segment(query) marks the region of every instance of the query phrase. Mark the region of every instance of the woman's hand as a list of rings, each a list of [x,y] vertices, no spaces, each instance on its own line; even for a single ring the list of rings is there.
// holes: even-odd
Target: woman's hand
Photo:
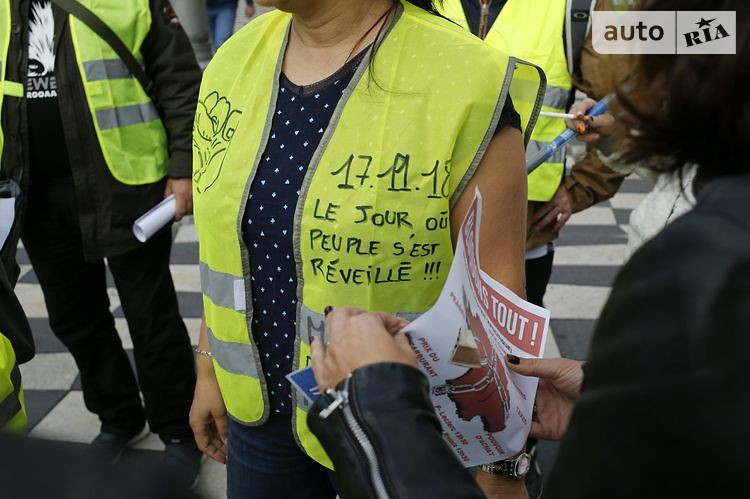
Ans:
[[[197,378],[193,401],[189,416],[189,423],[199,450],[218,462],[225,464],[227,458],[228,418],[226,409],[215,374],[212,359],[202,355],[198,355],[196,361]],[[200,350],[208,350],[207,327],[205,317],[202,319],[198,346]]]
[[[193,402],[190,410],[189,421],[198,449],[202,452],[218,462],[225,464],[227,458],[228,418],[226,409],[212,365],[208,366],[213,360],[198,358],[198,373]]]
[[[591,144],[597,144],[605,138],[614,134],[617,128],[617,123],[614,117],[611,113],[605,113],[599,116],[583,119],[588,111],[595,106],[597,102],[590,98],[587,98],[580,103],[575,105],[571,108],[570,113],[582,119],[566,120],[566,125],[572,130],[578,132],[583,129],[586,129],[585,133],[579,135],[577,139],[583,142]]]
[[[409,322],[386,313],[370,313],[350,308],[339,308],[332,310],[327,308],[327,336],[330,344],[326,346],[318,339],[313,337],[311,361],[314,374],[321,391],[334,387],[356,369],[371,364],[386,362],[394,362],[417,366],[417,360],[406,335],[400,332]]]
[[[536,411],[532,418],[531,436],[536,438],[550,440],[559,440],[564,436],[572,413],[574,404],[580,393],[583,380],[582,362],[563,358],[543,359],[519,359],[513,356],[508,356],[508,368],[522,375],[538,377],[539,381],[536,398]]]

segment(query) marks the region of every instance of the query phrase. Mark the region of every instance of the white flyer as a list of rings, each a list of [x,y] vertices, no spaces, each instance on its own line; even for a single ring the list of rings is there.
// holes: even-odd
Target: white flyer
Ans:
[[[461,226],[453,263],[441,294],[434,306],[405,329],[411,336],[421,369],[429,378],[432,402],[443,427],[445,440],[467,468],[508,458],[518,453],[523,447],[530,429],[532,411],[538,380],[513,373],[506,366],[506,353],[525,358],[542,356],[549,326],[550,311],[524,301],[480,269],[478,256],[479,224],[482,211],[482,199],[479,190]]]

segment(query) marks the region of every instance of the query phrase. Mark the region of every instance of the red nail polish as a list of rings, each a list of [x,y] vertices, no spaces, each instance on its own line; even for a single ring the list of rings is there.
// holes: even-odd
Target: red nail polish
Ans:
[[[519,357],[515,355],[509,354],[507,356],[508,363],[515,365],[519,365],[521,361],[520,357]]]

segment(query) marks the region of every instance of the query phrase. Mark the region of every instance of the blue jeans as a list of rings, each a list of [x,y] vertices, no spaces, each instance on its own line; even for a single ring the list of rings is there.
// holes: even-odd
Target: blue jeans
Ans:
[[[233,34],[236,15],[236,5],[232,7],[223,6],[221,7],[208,7],[208,17],[210,34],[212,41],[213,51],[216,52],[221,45]]]
[[[299,448],[292,433],[291,415],[272,415],[266,424],[256,427],[244,426],[230,419],[229,427],[227,471],[227,499],[334,499],[337,494],[332,483],[333,473],[310,458]]]

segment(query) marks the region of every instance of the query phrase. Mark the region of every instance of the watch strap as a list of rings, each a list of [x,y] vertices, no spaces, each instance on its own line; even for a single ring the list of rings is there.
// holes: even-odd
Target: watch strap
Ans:
[[[525,455],[528,460],[528,454],[522,453],[514,458],[487,464],[481,466],[482,471],[490,474],[508,476],[516,478],[522,478],[527,473],[521,474],[518,473],[518,464]]]
[[[516,471],[516,463],[514,459],[510,461],[500,461],[493,463],[482,465],[482,470],[488,473],[495,475],[516,476],[515,469]]]

